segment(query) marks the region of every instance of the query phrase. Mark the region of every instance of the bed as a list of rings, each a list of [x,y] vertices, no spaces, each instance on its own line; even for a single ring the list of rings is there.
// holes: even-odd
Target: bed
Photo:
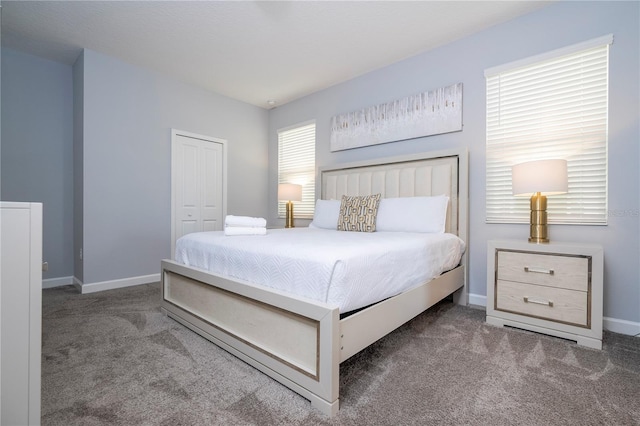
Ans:
[[[274,287],[258,284],[251,274],[241,279],[227,269],[215,272],[173,260],[162,260],[162,309],[167,315],[253,366],[311,401],[312,406],[329,416],[336,415],[339,405],[339,364],[449,295],[459,304],[467,304],[466,269],[467,255],[463,254],[460,261],[435,278],[412,284],[398,294],[386,296],[380,302],[358,301],[359,305],[340,306],[340,298],[321,301]],[[339,199],[344,195],[369,195],[379,193],[385,198],[429,196],[443,194],[448,197],[445,231],[467,242],[468,156],[466,150],[459,150],[400,157],[321,168],[319,172],[319,192],[324,200]],[[306,235],[327,234],[321,230],[296,229],[292,230],[271,230],[262,242],[291,237],[295,233]],[[314,268],[312,264],[301,264],[300,270]],[[239,241],[242,237],[227,237],[228,240]],[[354,279],[347,274],[343,274],[346,281]],[[357,234],[349,232],[332,231],[341,234]]]

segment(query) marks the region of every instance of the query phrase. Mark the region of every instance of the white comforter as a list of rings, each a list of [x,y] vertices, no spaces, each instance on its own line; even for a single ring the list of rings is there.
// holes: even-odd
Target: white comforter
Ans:
[[[321,229],[302,228],[268,230],[265,236],[225,236],[223,232],[204,232],[185,235],[176,242],[176,261],[224,276],[239,279],[269,287],[339,307],[342,313],[363,307],[400,293],[425,282],[458,265],[465,248],[464,242],[455,235],[394,232],[345,232]]]

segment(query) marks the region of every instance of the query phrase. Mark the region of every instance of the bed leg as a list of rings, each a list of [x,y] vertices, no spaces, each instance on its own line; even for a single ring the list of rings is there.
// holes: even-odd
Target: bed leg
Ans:
[[[315,396],[311,396],[310,401],[312,406],[321,412],[325,415],[329,417],[334,417],[338,413],[339,407],[339,400],[337,399],[331,403],[319,397]]]
[[[469,298],[467,290],[466,280],[464,276],[460,276],[459,280],[466,283],[460,288],[452,294],[454,303],[460,305],[464,306],[468,306],[469,302],[468,298]],[[459,268],[457,274],[464,274],[464,268]]]

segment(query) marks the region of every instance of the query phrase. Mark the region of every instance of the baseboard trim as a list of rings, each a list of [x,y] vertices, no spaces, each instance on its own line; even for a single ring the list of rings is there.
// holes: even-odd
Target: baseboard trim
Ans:
[[[82,293],[82,281],[78,279],[78,278],[74,276],[73,279],[73,284],[76,289],[79,293]]]
[[[625,335],[636,336],[640,334],[640,323],[624,320],[605,317],[603,319],[603,329],[609,331]],[[475,294],[469,294],[469,304],[486,307],[486,296]]]
[[[486,307],[486,296],[482,295],[474,294],[469,293],[471,294],[467,295],[469,296],[469,304],[479,306]]]
[[[74,277],[74,284],[81,294],[85,294],[109,290],[146,284],[160,281],[160,273],[149,275],[113,280],[91,283],[82,283],[81,281]]]
[[[624,320],[612,318],[604,317],[603,320],[603,327],[605,330],[621,334],[636,336],[640,335],[640,323]]]
[[[63,277],[44,279],[42,281],[42,288],[45,289],[52,288],[74,284],[74,276],[69,276],[67,277]]]

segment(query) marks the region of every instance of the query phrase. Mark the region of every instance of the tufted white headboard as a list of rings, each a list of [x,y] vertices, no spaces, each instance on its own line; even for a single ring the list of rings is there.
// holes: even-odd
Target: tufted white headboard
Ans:
[[[381,193],[383,198],[439,195],[444,194],[450,197],[447,215],[446,232],[456,234],[466,242],[467,216],[467,190],[468,162],[466,150],[428,153],[418,155],[399,157],[320,168],[321,199],[341,199],[342,195],[368,195]]]

